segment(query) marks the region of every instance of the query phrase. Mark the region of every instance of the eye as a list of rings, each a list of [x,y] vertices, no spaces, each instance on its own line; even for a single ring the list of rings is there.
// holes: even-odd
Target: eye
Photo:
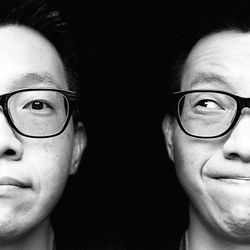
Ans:
[[[209,99],[204,99],[199,101],[194,105],[197,107],[199,107],[213,110],[215,109],[219,110],[218,109],[222,110],[220,109],[224,109],[219,103],[213,100]]]
[[[35,110],[42,111],[46,109],[51,109],[51,107],[47,102],[40,100],[36,100],[32,101],[28,103],[23,107],[26,109]]]

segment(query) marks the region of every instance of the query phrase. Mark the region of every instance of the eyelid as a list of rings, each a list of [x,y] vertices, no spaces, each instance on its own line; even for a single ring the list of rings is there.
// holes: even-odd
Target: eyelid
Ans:
[[[222,93],[210,92],[199,92],[197,93],[193,93],[192,95],[192,99],[209,100],[216,102],[225,103],[230,102],[230,100],[232,100],[234,101],[233,97],[230,96]]]
[[[208,99],[203,99],[199,100],[196,104],[199,104],[201,102],[205,102],[203,103],[208,102],[212,103],[221,109],[224,109],[224,107],[214,100]],[[204,107],[202,108],[206,108],[208,107]],[[213,108],[208,108],[211,109]]]
[[[31,105],[35,102],[40,102],[44,105],[45,103],[46,107],[47,108],[48,108],[52,109],[52,105],[47,101],[43,100],[36,99],[38,100],[33,100],[25,104],[24,107]]]
[[[228,97],[228,96],[216,93],[212,93],[202,92],[203,93],[199,93],[191,95],[190,101],[189,101],[191,106],[195,107],[200,102],[205,101],[210,102],[208,101],[215,103],[219,108],[224,110],[228,108],[229,109],[231,109],[233,105],[232,102],[231,98]],[[204,106],[203,108],[205,108]]]

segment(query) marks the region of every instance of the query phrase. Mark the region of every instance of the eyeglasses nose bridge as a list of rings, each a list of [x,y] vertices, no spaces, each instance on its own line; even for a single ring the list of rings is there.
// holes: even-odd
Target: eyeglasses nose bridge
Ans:
[[[8,100],[11,95],[7,93],[8,94],[0,95],[0,112],[2,109],[3,114],[8,121],[9,123],[10,118],[8,113],[8,109],[7,105],[8,106],[7,104]]]
[[[241,113],[244,108],[249,108],[250,110],[250,98],[243,98],[241,97],[237,100],[238,104],[238,113]]]
[[[244,113],[248,113],[249,115],[250,111],[250,98],[247,98],[239,97],[236,99],[237,103],[237,108],[235,117],[232,124],[233,126],[234,127],[236,123],[237,123],[240,118],[240,116],[244,114]]]

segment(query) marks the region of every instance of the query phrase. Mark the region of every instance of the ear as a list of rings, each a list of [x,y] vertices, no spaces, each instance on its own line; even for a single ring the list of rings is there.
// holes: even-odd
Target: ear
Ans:
[[[174,157],[173,140],[174,122],[175,119],[169,115],[166,115],[163,121],[162,127],[165,138],[166,146],[168,152],[169,158],[173,161],[174,161]]]
[[[74,129],[74,142],[72,156],[70,171],[70,175],[75,174],[77,170],[81,160],[82,154],[85,148],[87,143],[87,139],[85,131],[84,126],[81,122],[78,122]]]

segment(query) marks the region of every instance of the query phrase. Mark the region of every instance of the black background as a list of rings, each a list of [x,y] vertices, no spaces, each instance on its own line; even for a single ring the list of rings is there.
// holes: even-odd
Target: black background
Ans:
[[[63,15],[73,28],[78,40],[78,56],[80,71],[80,87],[82,112],[81,117],[85,125],[88,141],[78,173],[70,178],[63,197],[53,214],[53,221],[57,237],[60,242],[70,242],[74,245],[93,246],[101,250],[111,245],[115,249],[119,245],[132,249],[158,249],[177,242],[188,224],[187,200],[176,179],[174,168],[168,159],[161,127],[164,116],[168,109],[167,96],[171,82],[171,68],[181,48],[189,47],[195,38],[197,29],[205,33],[217,20],[224,19],[228,21],[235,19],[242,21],[248,14],[249,7],[245,1],[235,3],[217,1],[215,4],[209,1],[176,1],[171,4],[167,1],[105,1],[99,2],[92,0],[82,1],[53,1],[62,11]],[[183,35],[189,38],[186,40],[181,39]]]

